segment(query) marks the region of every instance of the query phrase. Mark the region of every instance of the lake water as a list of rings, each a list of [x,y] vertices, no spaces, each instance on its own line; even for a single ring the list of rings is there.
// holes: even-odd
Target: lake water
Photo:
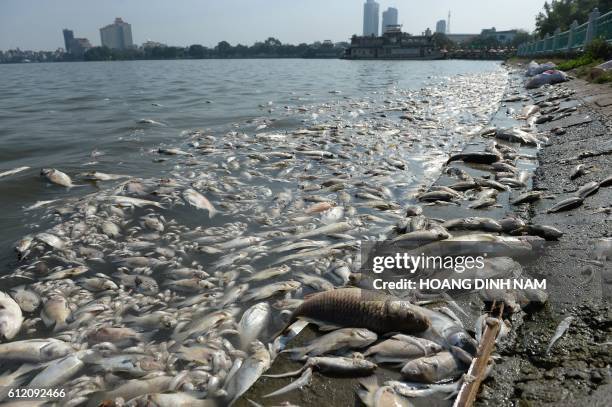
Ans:
[[[68,190],[47,184],[39,175],[40,167],[55,167],[71,175],[91,170],[125,173],[142,177],[160,175],[160,166],[147,156],[148,149],[179,139],[182,131],[197,128],[222,133],[241,126],[249,131],[249,120],[277,119],[266,130],[283,131],[298,128],[304,120],[318,121],[310,112],[295,112],[295,106],[336,106],[332,114],[340,115],[346,101],[369,98],[382,100],[388,92],[415,90],[437,83],[443,93],[445,82],[466,75],[500,73],[499,63],[476,61],[387,61],[296,60],[201,60],[197,61],[139,61],[104,63],[73,63],[0,65],[0,172],[22,166],[30,166],[30,170],[0,180],[1,213],[0,221],[3,231],[0,241],[2,264],[14,259],[12,248],[13,242],[29,231],[25,223],[37,225],[36,215],[24,218],[23,208],[36,202],[92,192],[96,186]],[[104,153],[94,165],[86,166],[94,149]],[[153,119],[164,126],[148,126],[137,122],[144,118]],[[480,99],[466,100],[465,107],[479,103]],[[457,95],[448,94],[449,101]]]
[[[22,285],[44,305],[24,308],[25,323],[13,339],[59,338],[57,358],[76,349],[88,349],[67,359],[76,366],[52,382],[67,389],[67,399],[90,398],[95,405],[129,378],[145,376],[147,370],[164,375],[153,393],[167,391],[177,375],[201,396],[216,396],[231,367],[243,361],[244,354],[234,348],[262,355],[287,313],[308,293],[346,285],[361,266],[360,242],[384,239],[406,218],[405,208],[438,177],[450,152],[463,149],[499,109],[508,81],[508,71],[496,62],[468,61],[216,60],[0,65],[0,173],[23,166],[30,169],[0,178],[0,235],[1,292]],[[54,168],[70,176],[75,187],[66,188],[41,177],[41,168]],[[97,375],[105,361],[109,370],[120,375]],[[230,397],[240,393],[237,384],[228,383]],[[238,320],[250,327],[234,335]],[[147,341],[141,352],[129,345]],[[14,251],[17,240],[21,253],[19,260]],[[222,348],[213,358],[208,350]]]

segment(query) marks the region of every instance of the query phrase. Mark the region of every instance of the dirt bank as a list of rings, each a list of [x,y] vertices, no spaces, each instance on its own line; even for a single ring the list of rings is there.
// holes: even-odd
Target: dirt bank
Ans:
[[[612,92],[608,86],[589,84],[579,79],[555,87],[568,90],[578,103],[576,112],[564,119],[539,125],[538,130],[549,133],[550,143],[538,152],[538,166],[533,179],[533,189],[555,197],[554,201],[544,199],[523,209],[532,222],[554,226],[566,233],[535,266],[535,272],[548,278],[550,301],[547,307],[524,318],[523,323],[509,341],[498,346],[499,358],[491,375],[483,387],[478,404],[483,406],[538,405],[612,405],[612,387],[610,383],[610,362],[612,358],[612,312],[610,308],[611,286],[605,282],[605,274],[610,272],[610,263],[593,262],[592,244],[599,239],[612,236],[610,205],[612,201],[612,188],[601,188],[595,195],[588,197],[580,208],[565,212],[547,214],[546,210],[555,202],[570,196],[588,182],[601,180],[612,174],[612,141],[611,135]],[[575,317],[568,330],[547,356],[545,350],[559,322],[567,316]],[[583,164],[589,172],[571,181],[570,174],[578,164]],[[547,98],[550,92],[535,91],[534,102]],[[551,129],[563,128],[566,134],[554,134]]]

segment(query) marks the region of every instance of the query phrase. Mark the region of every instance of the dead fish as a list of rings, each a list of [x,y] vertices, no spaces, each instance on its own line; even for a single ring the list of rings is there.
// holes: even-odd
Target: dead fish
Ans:
[[[456,192],[443,191],[432,191],[421,195],[418,199],[425,202],[438,201],[449,201],[456,200],[462,196]]]
[[[582,186],[577,192],[577,196],[583,199],[597,192],[600,186],[601,185],[597,182],[593,181]]]
[[[152,206],[164,209],[160,203],[154,201],[136,198],[116,195],[109,198],[118,205],[127,207],[131,207],[135,206],[137,207]]]
[[[490,232],[498,232],[502,231],[502,226],[495,220],[490,218],[478,217],[470,217],[466,218],[460,218],[448,220],[444,222],[441,226],[449,230],[480,230]]]
[[[314,294],[307,299],[292,313],[289,325],[298,319],[302,319],[322,325],[358,327],[368,329],[378,333],[397,332],[413,333],[425,331],[430,325],[429,318],[423,313],[421,308],[406,301],[376,291],[364,290],[357,288],[343,288]]]
[[[275,397],[289,392],[296,389],[300,389],[305,386],[309,385],[312,378],[312,368],[308,368],[304,370],[304,371],[301,377],[282,388],[271,393],[265,395],[261,398]]]
[[[584,164],[579,164],[573,169],[569,176],[570,180],[574,180],[574,179],[578,178],[583,175],[586,174],[586,168]]]
[[[543,194],[541,191],[531,191],[522,194],[512,201],[510,202],[514,205],[519,205],[525,203],[531,203],[541,199],[541,198]]]
[[[89,343],[101,343],[105,342],[118,343],[123,343],[141,340],[141,335],[132,329],[127,327],[122,327],[102,326],[90,332],[87,336]]]
[[[256,382],[259,378],[270,366],[270,354],[261,342],[255,341],[251,346],[251,353],[249,357],[245,359],[241,366],[238,370],[225,385],[224,388],[228,393],[227,401],[230,406]]]
[[[31,388],[48,388],[64,384],[68,380],[79,372],[85,365],[81,358],[85,352],[82,351],[75,354],[69,355],[54,361],[50,364],[33,378],[28,385]]]
[[[547,354],[548,355],[553,346],[557,340],[561,338],[564,333],[566,332],[570,325],[573,320],[573,316],[569,316],[562,320],[561,322],[558,326],[546,350],[545,354]]]
[[[406,398],[397,393],[391,386],[379,386],[376,375],[365,378],[359,379],[359,383],[364,388],[357,391],[358,396],[366,407],[412,407],[412,403]]]
[[[612,175],[610,176],[609,176],[600,182],[600,187],[607,187],[612,186]]]
[[[25,383],[28,378],[28,374],[32,371],[40,367],[36,365],[26,364],[22,364],[19,368],[10,373],[7,372],[0,376],[0,401],[4,401],[7,397],[10,389],[21,387]]]
[[[243,302],[255,301],[259,301],[281,293],[294,291],[301,287],[301,283],[293,280],[278,282],[255,288],[248,291],[240,300]]]
[[[312,356],[319,356],[334,351],[349,349],[356,349],[363,348],[376,341],[378,337],[375,333],[363,328],[342,328],[326,334],[311,341],[306,346],[284,350],[283,352],[291,353],[292,357],[297,360]]]
[[[111,280],[107,278],[101,277],[93,277],[91,278],[83,278],[78,281],[79,285],[87,290],[96,292],[110,290],[115,290],[119,287]]]
[[[129,178],[129,175],[110,174],[97,171],[90,171],[92,172],[85,173],[83,177],[87,180],[98,181],[103,181],[116,180],[124,178]]]
[[[50,168],[52,169],[41,169],[41,175],[46,177],[49,181],[53,183],[64,187],[71,188],[75,186],[72,181],[70,177],[66,174],[56,169]]]
[[[50,233],[40,233],[36,235],[36,239],[37,239],[51,247],[56,249],[58,250],[62,250],[66,247],[66,242],[57,236]]]
[[[10,340],[14,338],[20,330],[23,320],[22,311],[16,301],[4,292],[0,291],[0,340]]]
[[[58,330],[66,326],[67,321],[71,315],[71,310],[68,306],[67,300],[62,296],[53,296],[45,301],[41,313],[41,318],[47,327],[53,327]]]
[[[491,164],[501,160],[501,156],[497,153],[485,152],[470,152],[468,153],[462,153],[456,154],[451,156],[447,162],[447,164],[454,161],[461,161],[473,163],[487,164]]]
[[[177,155],[188,156],[192,156],[192,154],[181,150],[177,148],[159,148],[157,153],[164,155]]]
[[[217,211],[209,200],[198,192],[193,189],[188,189],[183,192],[183,197],[186,202],[198,209],[207,210],[210,218],[214,217]]]
[[[403,362],[407,360],[437,353],[442,350],[442,346],[426,339],[410,337],[406,335],[395,335],[393,339],[389,339],[379,343],[369,348],[364,354],[364,356],[373,358],[378,363],[392,363]],[[402,340],[395,338],[396,336],[405,339],[411,338],[413,340]]]
[[[287,265],[283,265],[279,266],[265,269],[258,272],[249,276],[244,279],[246,282],[255,281],[260,281],[286,274],[292,269]]]
[[[540,111],[540,107],[536,105],[527,105],[522,109],[521,116],[525,119],[526,119]]]
[[[85,266],[79,266],[70,268],[67,269],[59,270],[48,275],[43,278],[43,280],[56,280],[60,279],[71,278],[85,273],[89,271],[89,268]]]
[[[437,397],[438,398],[443,397],[446,401],[458,393],[463,383],[463,379],[460,379],[455,382],[444,384],[436,384],[424,385],[420,384],[417,386],[411,383],[407,383],[399,381],[388,381],[383,384],[391,387],[399,394],[405,397],[414,398]]]
[[[73,352],[73,348],[67,343],[56,339],[50,338],[48,339],[34,339],[11,342],[0,344],[0,359],[7,361],[14,361],[39,363],[57,359]]]
[[[450,352],[444,351],[432,356],[427,356],[407,362],[401,370],[402,375],[409,380],[425,383],[436,383],[445,380],[458,378],[466,369],[466,366],[460,361]]]
[[[266,302],[261,302],[252,306],[244,312],[238,325],[238,330],[240,337],[241,349],[247,349],[250,344],[257,339],[263,330],[267,326],[271,313],[270,305]]]
[[[327,356],[309,357],[303,367],[296,371],[281,374],[271,375],[264,375],[265,377],[276,378],[280,378],[296,376],[306,369],[312,368],[324,373],[351,375],[365,375],[373,373],[377,368],[376,364],[363,358],[361,354],[353,354],[353,357]]]
[[[583,202],[583,198],[577,197],[571,197],[558,203],[547,210],[547,213],[555,213],[573,209],[581,206]]]
[[[311,214],[316,213],[323,212],[334,207],[334,203],[329,201],[326,201],[322,202],[316,203],[309,207],[304,210],[305,215],[306,214]]]
[[[503,232],[508,233],[517,232],[522,231],[526,224],[522,219],[514,217],[510,217],[502,219],[498,222],[501,226]]]
[[[85,401],[88,407],[95,407],[100,405],[105,400],[114,400],[118,398],[125,400],[131,400],[137,397],[147,394],[162,393],[170,390],[173,383],[178,378],[165,375],[158,375],[151,378],[135,379],[125,381],[118,385],[113,387],[112,390],[90,393]]]
[[[538,236],[543,238],[547,240],[557,240],[562,237],[564,233],[557,229],[553,227],[544,225],[526,225],[525,229],[528,234]]]
[[[39,296],[33,291],[25,288],[25,286],[20,286],[12,289],[11,291],[11,295],[15,301],[19,306],[23,312],[33,312],[39,308],[41,300]]]
[[[522,130],[515,128],[511,128],[507,129],[498,130],[496,134],[496,138],[503,140],[509,141],[532,146],[538,146],[538,141],[535,137],[528,133]]]
[[[392,242],[411,241],[421,242],[426,243],[434,241],[443,240],[450,238],[452,236],[442,227],[435,227],[428,230],[418,230],[411,232],[399,235],[392,240]]]
[[[20,172],[30,169],[30,167],[26,166],[22,166],[24,167],[19,167],[12,170],[10,170],[3,172],[0,173],[0,178],[1,178],[19,173]]]
[[[162,126],[165,124],[156,121],[152,119],[140,119],[138,122],[138,123],[143,124],[162,125]]]

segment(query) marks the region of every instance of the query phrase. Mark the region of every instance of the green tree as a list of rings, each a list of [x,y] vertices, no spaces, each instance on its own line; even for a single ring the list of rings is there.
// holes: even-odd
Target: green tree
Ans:
[[[194,44],[189,47],[188,51],[188,55],[192,58],[198,59],[202,59],[206,57],[207,51],[206,53],[207,49],[203,46],[198,44]]]
[[[219,57],[226,57],[230,55],[232,48],[231,44],[230,44],[226,41],[222,41],[218,43],[218,44],[215,48],[216,51]]]

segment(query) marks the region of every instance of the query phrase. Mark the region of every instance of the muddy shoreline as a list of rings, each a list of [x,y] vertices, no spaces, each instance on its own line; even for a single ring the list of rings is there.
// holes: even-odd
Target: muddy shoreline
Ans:
[[[572,114],[558,120],[537,125],[536,131],[548,137],[548,142],[539,150],[533,147],[501,142],[516,149],[520,157],[515,164],[518,169],[532,174],[526,187],[520,191],[499,192],[496,205],[480,210],[469,209],[469,201],[457,206],[433,205],[423,207],[425,217],[438,219],[477,216],[499,219],[514,215],[528,223],[550,225],[564,232],[562,239],[548,247],[548,255],[541,258],[528,270],[529,274],[547,278],[549,301],[543,308],[519,313],[511,317],[512,331],[497,347],[494,367],[482,387],[476,404],[482,406],[547,405],[573,405],[587,401],[595,405],[609,405],[612,399],[609,362],[612,358],[609,346],[612,328],[612,313],[609,308],[610,292],[602,278],[610,264],[591,264],[592,256],[589,246],[593,240],[610,236],[610,214],[596,209],[608,207],[612,197],[612,188],[601,188],[598,193],[587,198],[583,206],[572,211],[546,215],[546,209],[575,192],[589,181],[600,181],[610,175],[611,163],[609,137],[611,124],[609,112],[595,102],[610,95],[610,88],[601,96],[601,89],[593,89],[581,94],[588,85],[578,80],[542,91],[524,91],[521,67],[510,67],[512,79],[507,90],[506,100],[491,121],[491,125],[500,128],[521,125],[513,113],[521,110],[523,105],[541,102],[555,93],[563,95],[558,104],[570,110]],[[334,406],[363,405],[354,392],[359,388],[359,380],[352,378],[332,378],[315,374],[311,385],[276,398],[261,399],[261,396],[290,383],[291,379],[261,379],[236,405],[247,406],[249,399],[266,405],[286,401],[299,405],[324,404]],[[548,355],[543,354],[559,322],[569,315],[575,317],[569,329]],[[534,203],[515,206],[509,202],[520,193],[532,190],[542,191],[546,198]],[[489,173],[477,165],[456,162],[448,166],[457,167],[475,177],[490,177]],[[278,373],[296,369],[301,366],[280,355],[269,372]],[[490,140],[477,136],[467,142],[463,151],[482,151]],[[578,163],[591,168],[585,176],[569,181],[569,174]],[[449,400],[413,399],[414,405],[444,406],[452,404]],[[391,369],[377,369],[378,382],[399,378]],[[315,336],[315,330],[308,329],[294,340],[291,346],[296,346]],[[444,173],[433,186],[447,186],[457,181]],[[473,298],[459,302],[462,306],[475,308]],[[474,321],[468,317],[464,322],[465,327],[474,327]],[[591,157],[577,158],[584,151],[595,152]],[[518,94],[521,99],[511,101]]]
[[[605,274],[610,272],[610,263],[594,264],[591,245],[594,240],[612,236],[609,213],[601,209],[610,207],[612,196],[611,188],[602,188],[594,195],[587,198],[583,206],[572,211],[550,214],[544,211],[553,203],[542,200],[521,210],[532,222],[554,226],[565,233],[546,258],[540,259],[536,267],[541,274],[550,276],[550,302],[545,308],[527,316],[511,340],[498,346],[499,359],[490,377],[485,383],[477,404],[482,406],[539,405],[610,405],[612,401],[609,362],[612,358],[612,351],[609,345],[612,329],[612,313],[610,309],[610,286]],[[610,87],[590,85],[579,79],[557,86],[570,91],[578,102],[577,109],[572,115],[559,121],[540,124],[538,130],[551,134],[549,143],[538,153],[538,166],[533,179],[533,188],[562,199],[571,195],[588,182],[601,180],[610,175],[612,168],[612,157],[610,153],[610,111],[605,101],[611,94]],[[544,351],[559,322],[567,316],[574,316],[572,325],[547,356]],[[588,173],[573,180],[568,176],[579,163],[590,169]],[[563,128],[566,134],[552,134],[554,128]],[[589,157],[580,158],[587,152],[595,153]]]

